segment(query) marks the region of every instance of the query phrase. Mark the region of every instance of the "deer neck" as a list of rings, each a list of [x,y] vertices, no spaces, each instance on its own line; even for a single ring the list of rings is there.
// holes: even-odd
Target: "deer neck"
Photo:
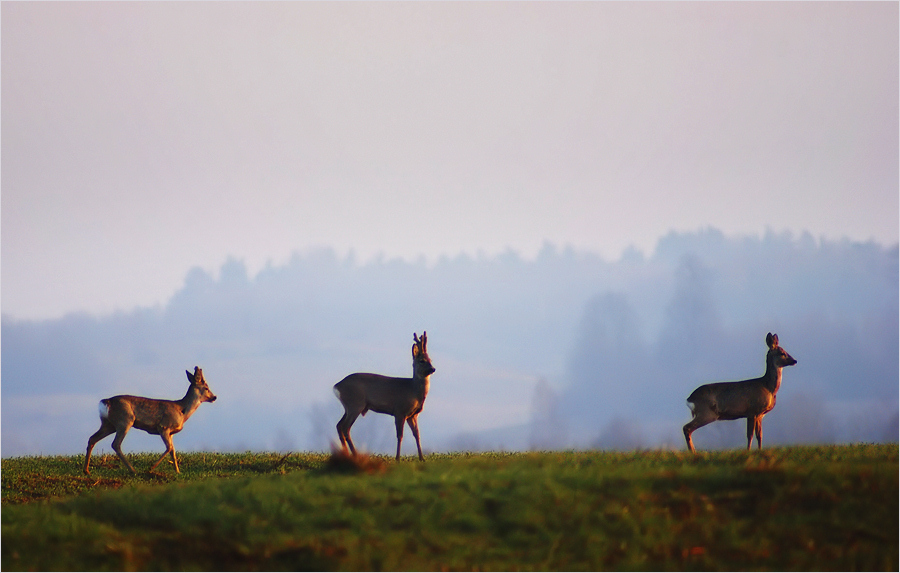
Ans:
[[[422,394],[423,402],[430,388],[430,376],[432,375],[428,374],[430,375],[425,376],[422,382],[423,388],[423,396]]]
[[[183,414],[183,419],[186,421],[195,411],[201,403],[201,395],[200,391],[197,387],[191,386],[184,397],[177,402]]]
[[[414,372],[413,381],[421,390],[421,400],[425,401],[424,400],[430,388],[430,374],[423,377],[418,375]]]
[[[763,380],[766,387],[772,394],[776,394],[780,387],[782,382],[782,372],[783,368],[775,365],[773,358],[768,358],[766,372],[763,377]]]

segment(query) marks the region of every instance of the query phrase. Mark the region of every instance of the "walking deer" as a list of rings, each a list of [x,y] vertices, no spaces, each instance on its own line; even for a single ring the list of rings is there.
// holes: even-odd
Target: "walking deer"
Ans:
[[[399,460],[404,422],[408,424],[415,438],[419,459],[424,462],[420,441],[417,418],[423,407],[430,386],[430,375],[435,372],[427,352],[427,335],[424,331],[421,340],[414,332],[414,343],[412,347],[413,367],[413,378],[399,378],[367,373],[357,373],[349,375],[334,385],[334,392],[344,407],[345,413],[337,425],[337,430],[342,447],[346,452],[348,444],[353,455],[357,453],[350,436],[350,429],[358,416],[364,415],[368,410],[394,416],[397,435],[397,447],[396,460]]]
[[[766,343],[769,348],[766,358],[766,371],[762,377],[738,382],[722,382],[703,385],[694,390],[686,400],[694,418],[682,428],[689,450],[695,452],[691,434],[699,428],[717,420],[730,420],[747,418],[747,450],[751,448],[753,433],[755,432],[759,450],[761,449],[762,427],[763,416],[774,408],[776,401],[776,395],[781,385],[783,367],[793,365],[798,362],[779,346],[777,335],[769,333],[766,338]]]
[[[194,373],[186,372],[190,385],[184,397],[178,401],[164,400],[126,395],[121,395],[101,400],[99,404],[99,411],[101,423],[100,429],[89,438],[84,467],[84,473],[89,474],[89,467],[92,450],[96,443],[112,433],[116,434],[111,447],[132,473],[137,473],[132,465],[126,458],[121,449],[121,445],[128,431],[133,427],[143,430],[153,435],[160,435],[166,447],[165,453],[150,467],[151,473],[170,453],[176,473],[180,473],[172,439],[172,435],[181,431],[184,424],[199,406],[202,402],[214,402],[217,398],[210,390],[199,367],[195,367]]]

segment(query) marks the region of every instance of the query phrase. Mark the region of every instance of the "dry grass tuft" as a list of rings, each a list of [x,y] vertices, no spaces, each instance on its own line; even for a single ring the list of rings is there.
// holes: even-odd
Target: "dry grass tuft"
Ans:
[[[382,473],[387,470],[387,465],[382,459],[361,453],[353,454],[343,449],[332,447],[332,453],[325,466],[327,470],[343,473],[366,473],[371,474]]]

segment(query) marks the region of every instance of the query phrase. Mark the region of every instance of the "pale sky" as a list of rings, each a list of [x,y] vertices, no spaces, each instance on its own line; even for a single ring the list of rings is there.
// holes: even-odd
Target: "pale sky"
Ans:
[[[732,236],[786,230],[831,239],[898,242],[898,45],[897,2],[710,3],[290,3],[2,3],[2,9],[2,313],[14,318],[51,318],[75,311],[102,313],[164,303],[195,265],[214,271],[230,256],[244,261],[251,270],[285,262],[292,252],[327,246],[361,259],[495,253],[511,248],[530,257],[547,241],[616,258],[631,244],[649,254],[663,234],[713,226]]]

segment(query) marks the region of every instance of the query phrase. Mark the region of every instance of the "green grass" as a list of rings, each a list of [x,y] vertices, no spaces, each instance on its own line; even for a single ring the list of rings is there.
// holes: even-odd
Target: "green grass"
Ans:
[[[434,454],[426,461],[377,459],[371,472],[344,471],[331,465],[326,454],[181,454],[179,476],[169,467],[157,473],[129,476],[114,457],[100,457],[89,478],[80,473],[81,456],[3,459],[2,570],[598,570],[898,570],[898,448],[896,444],[781,448],[751,451],[704,452],[694,456],[684,452],[573,452],[526,454]],[[132,456],[137,468],[148,468],[156,454]]]

